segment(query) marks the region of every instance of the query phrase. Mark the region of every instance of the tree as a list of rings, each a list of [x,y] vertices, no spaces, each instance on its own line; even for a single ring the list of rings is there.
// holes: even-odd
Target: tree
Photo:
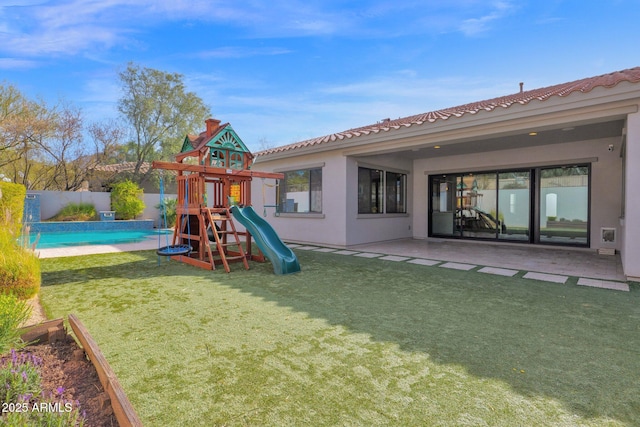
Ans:
[[[116,120],[107,120],[105,121],[92,123],[87,130],[93,141],[93,146],[96,163],[109,163],[110,161],[121,162],[127,160],[123,158],[118,158],[119,149],[126,136],[126,129],[121,123]]]
[[[142,68],[130,62],[125,70],[119,74],[124,96],[119,100],[118,109],[124,120],[131,126],[132,136],[130,151],[135,157],[134,175],[139,183],[145,182],[149,177],[151,170],[142,173],[141,168],[145,162],[161,159],[169,160],[171,156],[178,153],[185,136],[201,126],[205,119],[210,116],[209,108],[194,92],[187,92],[181,74],[164,72],[149,68]]]
[[[55,111],[51,109],[42,101],[34,101],[23,98],[20,108],[5,118],[3,128],[3,132],[6,149],[3,157],[6,174],[11,177],[14,182],[23,184],[28,189],[48,189],[53,166],[52,162],[48,161],[47,153],[42,149],[48,139],[55,138],[56,122]]]
[[[12,162],[17,158],[16,154],[13,150],[18,146],[20,142],[16,134],[16,129],[19,125],[19,118],[24,115],[27,109],[27,100],[14,86],[2,84],[0,86],[0,166]]]
[[[61,101],[52,107],[41,100],[31,100],[22,95],[14,86],[0,84],[0,172],[9,177],[14,182],[23,184],[28,189],[73,191],[81,188],[83,182],[88,179],[97,163],[104,161],[123,139],[124,132],[122,128],[111,122],[93,124],[88,129],[94,143],[93,148],[84,141],[84,121],[82,111],[68,102]]]

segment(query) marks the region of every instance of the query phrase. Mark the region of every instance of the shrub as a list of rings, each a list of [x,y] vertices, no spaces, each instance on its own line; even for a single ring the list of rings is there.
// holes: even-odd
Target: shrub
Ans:
[[[177,200],[172,198],[168,199],[165,198],[161,203],[155,206],[156,208],[160,210],[161,215],[160,220],[160,224],[165,227],[170,228],[175,226],[177,214],[176,213],[176,208]],[[164,212],[166,216],[166,225],[165,223],[165,219],[163,215],[163,203],[164,205]]]
[[[19,235],[21,226],[24,206],[24,202],[26,195],[26,189],[23,185],[4,182],[0,181],[0,226],[10,231],[11,235],[16,237]]]
[[[38,292],[41,284],[40,261],[34,252],[22,247],[18,246],[14,237],[6,230],[0,230],[0,294],[12,294],[18,298],[25,299],[32,297]]]
[[[0,419],[0,426],[24,427],[35,426],[75,426],[82,427],[85,421],[79,410],[79,403],[63,399],[64,387],[57,387],[54,393],[46,393],[43,389],[43,380],[41,371],[43,363],[42,359],[30,353],[17,352],[12,349],[10,354],[0,359],[0,396],[2,397],[3,409]],[[55,410],[40,410],[37,408],[51,408]]]
[[[145,206],[141,198],[143,194],[143,190],[136,184],[130,180],[126,180],[113,185],[111,193],[111,207],[116,213],[116,219],[134,219],[144,211]]]
[[[94,205],[90,203],[69,203],[58,212],[55,216],[50,219],[53,221],[86,221],[96,219],[97,212]]]
[[[0,294],[0,354],[4,354],[12,348],[20,347],[22,343],[19,332],[20,325],[28,319],[30,315],[31,309],[24,300],[20,300],[13,295],[6,295]]]

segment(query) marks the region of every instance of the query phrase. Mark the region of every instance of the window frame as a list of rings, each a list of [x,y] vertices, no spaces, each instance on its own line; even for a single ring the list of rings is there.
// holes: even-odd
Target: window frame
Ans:
[[[323,173],[322,175],[323,166],[314,166],[301,167],[279,171],[285,175],[283,179],[278,180],[276,187],[276,215],[319,215],[323,214]],[[290,211],[284,210],[286,205],[287,181],[287,174],[297,173],[300,172],[308,172],[308,179],[306,183],[307,189],[303,191],[307,192],[307,198],[308,210],[303,212],[297,211]],[[313,193],[320,192],[319,196]],[[317,189],[319,184],[319,190]],[[282,193],[284,190],[285,194]]]
[[[358,192],[358,196],[357,211],[358,215],[404,215],[408,214],[408,172],[395,169],[364,164],[358,164],[357,180]],[[394,209],[390,209],[389,190],[389,185],[390,175],[395,175],[396,184],[399,177],[401,181],[399,190],[395,192],[395,197],[396,201]],[[368,171],[368,182],[365,184],[360,180],[367,172],[364,171]],[[375,180],[375,175],[379,175],[379,180]]]

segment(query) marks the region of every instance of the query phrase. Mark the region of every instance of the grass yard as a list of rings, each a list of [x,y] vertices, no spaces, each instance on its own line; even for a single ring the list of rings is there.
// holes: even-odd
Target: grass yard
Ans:
[[[232,273],[211,272],[163,260],[159,266],[153,251],[43,260],[41,298],[51,317],[76,313],[99,344],[146,426],[282,425],[577,426],[640,426],[640,291],[636,285],[628,293],[543,282],[326,253],[298,251],[302,273],[276,277],[270,264],[252,263],[249,272],[234,264]]]

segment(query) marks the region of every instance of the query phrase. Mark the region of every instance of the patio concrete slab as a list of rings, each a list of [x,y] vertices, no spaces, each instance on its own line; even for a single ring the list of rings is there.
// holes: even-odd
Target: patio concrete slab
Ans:
[[[379,253],[448,262],[460,262],[507,269],[616,281],[626,281],[619,254],[613,255],[599,255],[595,249],[573,248],[515,243],[485,242],[466,240],[432,239],[414,239],[408,238],[391,241],[349,246],[350,250]]]
[[[334,252],[337,250],[333,248],[317,248],[319,249],[315,249],[315,251],[319,252],[323,252],[327,253],[330,252]]]
[[[357,257],[370,258],[374,258],[382,256],[382,254],[378,253],[360,253],[353,255]]]
[[[477,267],[477,265],[460,263],[451,262],[447,262],[439,266],[440,267],[459,270],[467,271]]]
[[[335,254],[346,255],[354,255],[360,253],[356,251],[345,250],[342,250],[334,252]]]
[[[492,274],[497,275],[511,277],[513,276],[519,272],[518,270],[506,269],[494,267],[484,267],[477,271],[484,273]]]
[[[406,262],[421,265],[429,266],[433,266],[441,263],[441,261],[438,261],[426,259],[412,259]]]
[[[295,249],[302,250],[315,250],[319,249],[318,246],[300,246]]]
[[[405,261],[411,258],[393,255],[388,255],[380,258],[380,259],[385,260],[397,262]]]
[[[568,279],[568,277],[559,275],[550,274],[534,272],[528,272],[522,277],[524,278],[550,282],[564,284]]]
[[[579,278],[577,284],[581,286],[585,286],[601,288],[606,289],[616,290],[629,292],[630,290],[629,285],[626,283],[610,281],[595,279],[583,278]]]

